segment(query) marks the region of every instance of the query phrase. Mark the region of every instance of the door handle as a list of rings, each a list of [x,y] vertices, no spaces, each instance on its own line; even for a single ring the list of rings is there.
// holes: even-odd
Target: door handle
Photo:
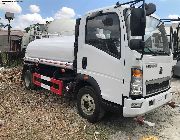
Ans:
[[[82,68],[85,69],[86,69],[87,65],[87,57],[83,57],[82,62]]]

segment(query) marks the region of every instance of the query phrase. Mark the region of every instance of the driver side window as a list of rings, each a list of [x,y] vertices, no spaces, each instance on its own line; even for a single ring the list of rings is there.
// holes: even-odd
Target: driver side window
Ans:
[[[109,14],[104,14],[99,16],[88,19],[87,18],[86,33],[86,44],[92,45],[93,46],[105,52],[114,57],[119,58],[121,57],[120,32],[120,25],[119,16],[115,13],[107,13]]]

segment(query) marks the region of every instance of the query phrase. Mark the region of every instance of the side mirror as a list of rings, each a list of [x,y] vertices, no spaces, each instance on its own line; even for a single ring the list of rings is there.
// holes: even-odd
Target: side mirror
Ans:
[[[130,21],[131,19],[130,23],[131,35],[134,36],[143,36],[145,35],[146,19],[145,12],[143,8],[135,8],[131,10],[131,17]]]
[[[146,14],[146,16],[148,16],[152,14],[156,11],[156,5],[152,3],[148,3],[150,4],[145,4]]]
[[[106,26],[112,26],[113,24],[113,19],[111,18],[107,18],[102,21],[105,27]]]
[[[175,31],[174,30],[173,38],[174,42],[174,46],[177,46],[178,38],[177,32]]]
[[[133,50],[141,50],[143,46],[143,43],[141,39],[134,39],[130,40],[130,49]]]
[[[170,27],[170,36],[169,45],[170,49],[172,49],[173,52],[174,50],[174,40],[173,29],[171,25]]]

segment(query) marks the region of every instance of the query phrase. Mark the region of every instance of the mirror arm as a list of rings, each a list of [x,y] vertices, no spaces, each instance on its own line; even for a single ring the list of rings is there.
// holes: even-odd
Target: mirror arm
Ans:
[[[136,60],[142,60],[143,58],[144,52],[145,42],[145,38],[143,34],[142,38],[141,47],[142,47],[142,51],[141,58],[139,59]],[[144,18],[142,18],[142,22],[146,22],[146,13],[145,4],[145,0],[143,0],[142,8],[144,9],[144,14],[143,12],[144,16],[143,14]],[[145,28],[146,28],[146,27],[145,26]]]
[[[178,45],[179,47],[179,32],[180,24],[179,22],[177,29],[177,39],[178,37],[177,42],[177,50],[179,50]]]
[[[132,1],[120,4],[120,2],[117,2],[115,8],[117,8],[123,5],[130,4],[131,4],[130,7],[131,7],[138,3],[142,1],[145,1],[143,0],[134,0]]]
[[[170,44],[170,49],[173,49],[174,52],[173,45],[172,46],[173,39],[172,35],[173,33],[173,29],[171,25],[170,30],[170,42],[169,46]]]
[[[142,60],[143,59],[144,51],[145,43],[146,42],[142,41],[141,40],[140,45],[142,49],[142,51],[141,58],[136,58],[136,60]]]

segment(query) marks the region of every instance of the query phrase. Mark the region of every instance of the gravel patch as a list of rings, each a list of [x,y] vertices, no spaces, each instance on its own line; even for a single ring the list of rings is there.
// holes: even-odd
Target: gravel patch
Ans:
[[[150,113],[144,117],[149,121],[156,123],[155,127],[149,127],[146,125],[141,126],[134,122],[132,118],[124,118],[118,115],[114,114],[108,113],[100,123],[92,124],[81,118],[77,113],[76,106],[75,102],[68,99],[63,98],[44,90],[32,91],[25,90],[22,81],[20,80],[21,72],[21,68],[16,68],[12,69],[0,70],[0,140],[10,140],[14,139],[19,140],[23,139],[24,140],[91,140],[138,140],[144,136],[156,136],[160,140],[179,140],[180,136],[180,113],[178,113],[178,109],[171,109],[170,107],[166,106],[161,107]],[[173,100],[180,103],[180,79],[174,79],[172,82],[172,88],[175,93],[173,96],[174,98]]]
[[[116,140],[127,139],[127,135],[130,140],[138,140],[144,136],[154,136],[158,137],[159,140],[179,140],[180,138],[180,114],[178,108],[174,109],[168,106],[163,106],[146,115],[145,118],[149,121],[156,123],[157,124],[153,127],[149,127],[145,125],[141,126],[133,122],[129,122],[125,121],[125,128],[116,133],[110,136],[110,139]],[[180,79],[173,79],[172,82],[172,91],[174,92],[173,97],[173,101],[174,101],[180,104]],[[126,137],[121,138],[124,134]]]

